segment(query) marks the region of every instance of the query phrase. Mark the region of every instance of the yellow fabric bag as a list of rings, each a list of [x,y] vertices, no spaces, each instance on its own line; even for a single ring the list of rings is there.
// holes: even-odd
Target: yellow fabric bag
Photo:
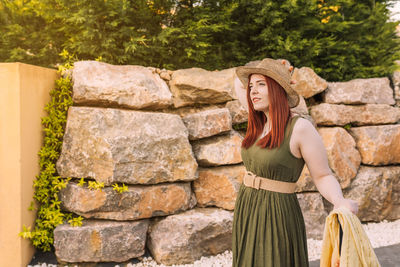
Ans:
[[[340,267],[376,267],[380,266],[377,257],[367,236],[357,216],[352,213],[348,208],[339,208],[331,211],[326,219],[322,247],[322,251],[320,263],[320,267],[328,267],[335,266],[334,264],[340,257]],[[339,257],[339,221],[343,230],[342,243]]]

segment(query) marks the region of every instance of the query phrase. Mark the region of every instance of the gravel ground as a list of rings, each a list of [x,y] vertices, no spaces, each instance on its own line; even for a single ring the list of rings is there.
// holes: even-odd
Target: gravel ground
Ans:
[[[400,219],[392,222],[385,221],[377,223],[362,224],[372,244],[373,248],[376,248],[396,244],[400,244]],[[192,264],[178,265],[171,265],[174,267],[231,267],[232,255],[231,251],[226,251],[215,256],[207,257],[203,257]],[[319,259],[322,245],[322,240],[307,239],[308,246],[309,260],[312,261]],[[141,263],[125,265],[128,267],[167,267],[164,265],[159,265],[150,257],[144,257]],[[28,265],[28,267],[57,267],[56,265],[50,264],[46,265],[45,263],[40,265]],[[119,265],[115,265],[116,266],[123,267]]]

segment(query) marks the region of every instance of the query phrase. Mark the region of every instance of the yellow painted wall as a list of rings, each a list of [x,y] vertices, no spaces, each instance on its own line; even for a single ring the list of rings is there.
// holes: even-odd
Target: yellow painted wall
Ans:
[[[26,266],[30,261],[34,253],[34,249],[28,240],[23,239],[17,235],[22,229],[22,225],[30,226],[33,230],[36,213],[28,210],[30,203],[33,199],[33,182],[39,171],[38,159],[38,153],[43,141],[41,118],[47,115],[43,109],[50,99],[49,92],[54,87],[54,83],[58,76],[55,70],[19,63],[0,63],[0,195],[0,266]]]

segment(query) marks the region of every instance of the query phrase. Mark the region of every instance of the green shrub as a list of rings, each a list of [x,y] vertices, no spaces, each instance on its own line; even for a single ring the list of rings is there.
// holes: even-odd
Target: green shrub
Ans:
[[[389,14],[388,6],[395,2],[390,0],[255,0],[251,1],[235,0],[141,0],[134,1],[120,0],[97,1],[85,0],[54,0],[10,1],[0,0],[0,61],[18,61],[52,67],[63,61],[59,54],[64,48],[84,60],[99,58],[105,62],[115,64],[130,64],[172,69],[199,67],[210,70],[230,68],[267,57],[288,59],[295,67],[307,66],[312,68],[322,77],[330,81],[344,81],[357,78],[382,77],[391,74],[396,68],[395,60],[400,60],[400,43],[395,30],[399,22],[388,22]]]
[[[60,207],[61,202],[58,196],[59,191],[66,186],[70,178],[63,179],[57,175],[56,167],[56,162],[60,154],[67,116],[68,109],[72,104],[72,88],[70,76],[65,75],[56,80],[55,87],[50,93],[51,99],[45,108],[48,114],[46,117],[42,118],[42,122],[44,130],[44,143],[39,152],[39,159],[40,171],[34,182],[34,200],[36,200],[38,207],[34,230],[29,227],[23,226],[23,231],[19,234],[21,237],[30,239],[34,246],[44,251],[51,251],[54,239],[53,232],[56,226],[65,222],[69,222],[74,226],[81,225],[82,217],[73,218],[73,214],[63,212]],[[59,71],[62,76],[66,70],[72,67],[72,63],[73,57],[69,56],[65,51],[63,55],[68,60],[66,64],[60,67]],[[34,204],[32,201],[30,210],[34,210]]]

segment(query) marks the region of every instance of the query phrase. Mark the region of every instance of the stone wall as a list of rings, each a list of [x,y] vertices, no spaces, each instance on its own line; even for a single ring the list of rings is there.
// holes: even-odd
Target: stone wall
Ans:
[[[56,168],[61,176],[74,178],[60,194],[63,208],[86,218],[82,227],[72,227],[67,224],[58,226],[54,233],[56,254],[60,262],[92,262],[107,261],[122,262],[143,255],[147,248],[156,261],[167,265],[190,263],[203,256],[216,254],[231,249],[233,211],[236,195],[245,172],[240,153],[243,131],[235,131],[231,126],[247,121],[247,111],[240,105],[234,90],[234,68],[220,71],[208,71],[196,68],[171,71],[139,66],[116,66],[94,61],[76,62],[72,72],[74,106],[68,110],[68,120],[61,154]],[[304,67],[294,71],[293,78],[297,81],[295,89],[302,96],[300,105],[292,110],[312,121],[319,131],[327,150],[330,167],[340,183],[346,196],[357,200],[360,205],[359,217],[363,221],[377,221],[400,218],[400,97],[399,93],[400,73],[393,74],[393,89],[388,78],[357,79],[347,82],[330,83],[315,74],[312,69]],[[325,219],[331,207],[317,191],[305,165],[297,186],[298,198],[305,217],[308,237],[321,239]],[[85,186],[78,186],[78,179],[82,177],[102,182],[107,186],[101,190],[91,190]],[[116,183],[128,184],[128,191],[118,194],[111,186]]]

